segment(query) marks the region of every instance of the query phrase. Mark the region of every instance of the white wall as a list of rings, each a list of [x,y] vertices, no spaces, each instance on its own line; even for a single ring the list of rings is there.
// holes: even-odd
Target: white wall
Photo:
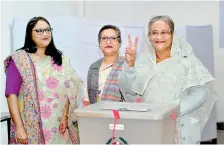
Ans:
[[[178,2],[176,1],[166,2],[140,1],[142,2],[134,1],[126,1],[120,2],[116,1],[114,2],[110,1],[106,2],[94,1],[96,2],[86,1],[51,1],[47,2],[41,1],[21,1],[17,2],[13,1],[3,1],[1,5],[1,70],[3,68],[2,64],[3,58],[10,54],[10,34],[9,27],[10,23],[14,17],[35,16],[41,15],[46,16],[51,16],[55,17],[60,16],[80,16],[84,15],[88,18],[107,21],[110,22],[114,22],[122,24],[131,24],[142,25],[148,22],[149,18],[153,15],[160,14],[166,14],[171,16],[174,20],[176,25],[206,25],[210,24],[213,26],[214,36],[214,51],[215,73],[216,80],[215,85],[217,93],[219,96],[219,100],[217,105],[218,121],[224,121],[224,113],[220,110],[224,110],[224,88],[223,90],[224,82],[224,76],[223,78],[224,71],[223,62],[222,58],[224,58],[224,49],[220,49],[218,45],[219,37],[219,9],[218,2],[216,1],[193,2],[189,1],[185,2]],[[1,72],[1,92],[1,112],[8,111],[6,99],[4,97],[4,89],[5,77],[2,71]],[[7,139],[0,142],[3,143],[7,143]]]

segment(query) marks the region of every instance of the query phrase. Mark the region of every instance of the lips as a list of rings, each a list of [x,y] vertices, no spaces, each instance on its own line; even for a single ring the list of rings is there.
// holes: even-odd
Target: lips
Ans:
[[[111,46],[107,46],[104,48],[114,48]]]
[[[50,38],[44,38],[41,40],[48,40]]]
[[[167,42],[165,41],[156,41],[157,44],[161,44]]]

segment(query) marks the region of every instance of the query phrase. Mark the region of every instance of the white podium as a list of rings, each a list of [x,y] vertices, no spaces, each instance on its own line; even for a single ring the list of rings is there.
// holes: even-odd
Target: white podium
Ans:
[[[177,117],[179,113],[179,105],[173,104],[161,104],[139,103],[115,102],[100,102],[89,106],[82,108],[77,109],[74,111],[78,120],[80,141],[81,144],[106,144],[112,136],[112,132],[114,128],[114,124],[115,122],[113,110],[118,110],[120,118],[117,122],[115,128],[114,140],[122,143],[121,140],[122,139],[129,144],[175,144],[175,133],[176,129],[175,122],[171,117],[172,113],[172,109]]]

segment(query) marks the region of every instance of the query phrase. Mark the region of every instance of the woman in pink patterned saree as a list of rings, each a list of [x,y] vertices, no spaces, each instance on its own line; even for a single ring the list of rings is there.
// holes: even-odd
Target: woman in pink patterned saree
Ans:
[[[11,125],[10,144],[16,144],[14,143],[25,144],[78,144],[79,142],[77,123],[72,121],[71,116],[74,109],[77,108],[77,99],[82,82],[75,72],[72,68],[68,58],[67,58],[55,47],[52,34],[52,29],[48,21],[42,17],[34,17],[27,23],[25,42],[24,47],[23,47],[15,52],[5,60],[6,82],[6,94],[10,113],[12,118]]]

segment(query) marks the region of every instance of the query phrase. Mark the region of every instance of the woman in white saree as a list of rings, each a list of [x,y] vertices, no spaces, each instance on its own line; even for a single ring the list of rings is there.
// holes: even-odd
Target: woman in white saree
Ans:
[[[119,86],[124,97],[125,101],[134,102],[139,96],[142,102],[158,103],[159,102],[180,102],[180,114],[177,119],[178,138],[177,136],[175,140],[177,144],[192,144],[199,143],[201,139],[201,133],[208,119],[217,99],[216,95],[213,90],[211,84],[214,79],[212,76],[194,54],[191,46],[174,31],[174,24],[171,18],[167,16],[155,16],[150,21],[145,31],[144,41],[145,51],[137,57],[136,56],[137,37],[133,45],[129,36],[129,46],[126,50],[126,61],[123,67],[122,72],[119,77]]]

